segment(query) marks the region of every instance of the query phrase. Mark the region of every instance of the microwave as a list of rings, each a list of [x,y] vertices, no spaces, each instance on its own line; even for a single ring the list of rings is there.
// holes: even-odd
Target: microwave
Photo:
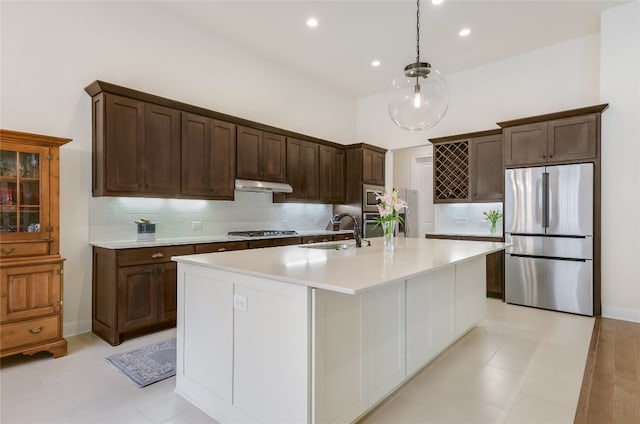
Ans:
[[[362,201],[363,203],[362,208],[363,212],[378,212],[377,206],[379,202],[376,196],[384,194],[384,186],[368,185],[363,185],[363,192]]]

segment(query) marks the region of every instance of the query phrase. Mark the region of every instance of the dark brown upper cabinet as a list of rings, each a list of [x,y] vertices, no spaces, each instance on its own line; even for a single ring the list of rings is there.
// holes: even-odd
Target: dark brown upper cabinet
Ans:
[[[437,138],[429,140],[434,144],[434,203],[454,203],[502,201],[504,197],[504,182],[502,129],[491,130]]]
[[[286,159],[287,167],[287,181],[293,187],[293,192],[285,195],[287,200],[299,200],[313,202],[319,200],[319,146],[317,143],[309,142],[292,138],[287,138],[286,144],[287,148],[287,155]]]
[[[578,162],[595,160],[598,154],[601,113],[608,105],[598,105],[590,107],[498,123],[504,130],[504,154],[506,167]]]
[[[93,141],[94,145],[93,166],[94,171],[93,186],[93,195],[122,196],[146,196],[157,195],[164,196],[174,194],[179,191],[180,179],[180,112],[170,108],[107,93],[101,93],[93,98],[93,110],[94,128]]]
[[[180,192],[182,196],[216,200],[234,200],[235,165],[236,149],[236,128],[234,124],[229,123],[193,114],[182,113],[182,183]]]
[[[279,182],[286,183],[286,138],[282,135],[266,132],[252,128],[241,126],[237,126],[237,159],[236,164],[237,174],[237,178],[253,180]]]
[[[503,155],[503,140],[502,133],[493,135],[483,136],[469,139],[470,154],[469,159],[469,170],[470,194],[472,202],[497,201],[495,202],[504,201],[504,178]]]
[[[385,154],[380,152],[364,148],[362,151],[362,162],[363,172],[362,176],[364,184],[385,185],[385,175],[384,171],[385,163]]]
[[[320,199],[323,203],[334,204],[339,204],[344,202],[345,198],[345,152],[330,146],[319,146],[319,193]]]

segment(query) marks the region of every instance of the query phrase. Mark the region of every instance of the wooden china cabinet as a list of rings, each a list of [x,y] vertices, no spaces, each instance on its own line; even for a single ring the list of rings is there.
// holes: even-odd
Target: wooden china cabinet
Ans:
[[[67,342],[62,336],[63,277],[63,259],[59,253],[59,147],[72,140],[6,130],[0,130],[0,353],[1,357],[20,353],[30,355],[42,351],[48,351],[56,358],[67,354]]]

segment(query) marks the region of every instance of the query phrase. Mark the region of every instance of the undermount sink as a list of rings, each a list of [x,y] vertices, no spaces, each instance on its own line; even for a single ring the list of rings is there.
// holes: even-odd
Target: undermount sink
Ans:
[[[329,243],[325,244],[309,244],[301,245],[298,247],[307,248],[317,249],[334,250],[343,250],[351,247],[355,247],[355,244],[339,243]]]

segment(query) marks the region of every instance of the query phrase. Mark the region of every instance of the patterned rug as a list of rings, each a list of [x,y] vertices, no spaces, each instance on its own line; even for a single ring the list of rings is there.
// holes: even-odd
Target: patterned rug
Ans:
[[[140,387],[144,387],[167,378],[174,376],[176,372],[176,338],[164,341],[125,353],[115,354],[104,359],[111,363],[132,380]]]

